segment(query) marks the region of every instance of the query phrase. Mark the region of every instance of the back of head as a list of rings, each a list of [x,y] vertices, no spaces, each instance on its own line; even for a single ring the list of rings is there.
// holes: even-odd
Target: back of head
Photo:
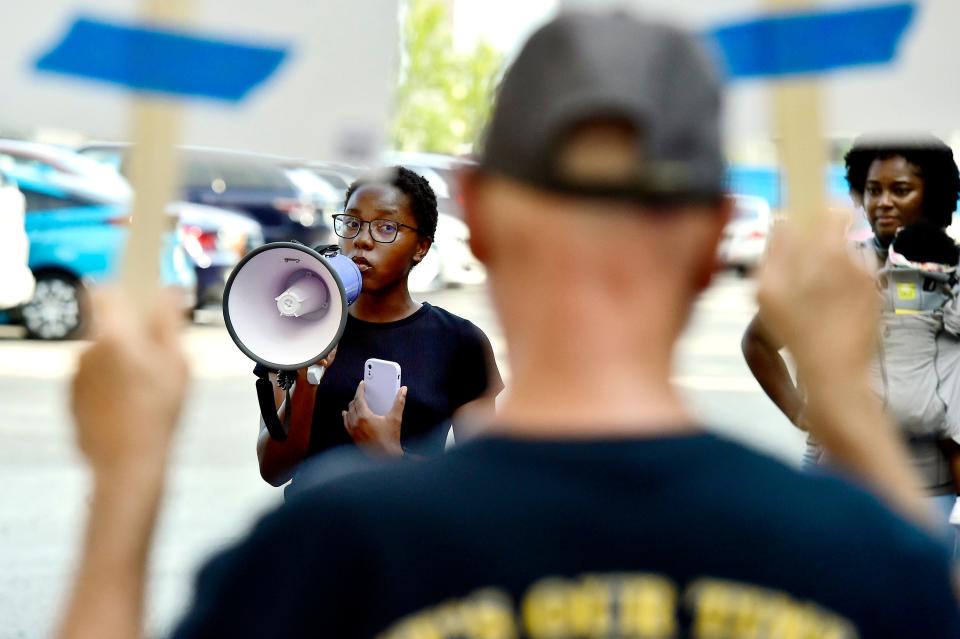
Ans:
[[[681,323],[689,301],[711,278],[717,241],[723,226],[724,215],[686,215],[692,211],[724,212],[725,168],[721,130],[721,82],[713,64],[695,36],[675,27],[621,12],[596,13],[566,12],[541,28],[527,42],[503,78],[479,154],[480,181],[506,187],[470,218],[492,230],[474,229],[474,236],[497,236],[485,244],[477,240],[478,256],[488,261],[495,290],[500,270],[518,288],[518,278],[527,277],[525,287],[579,297],[578,283],[599,298],[595,282],[603,282],[612,312],[629,313],[626,303],[638,306],[637,296],[660,297],[660,308],[671,309],[671,324]],[[573,267],[563,249],[575,247],[577,259]],[[638,289],[638,273],[644,273],[648,286]]]
[[[504,76],[479,155],[479,168],[464,179],[465,210],[475,254],[488,265],[491,287],[511,356],[513,398],[500,413],[528,422],[580,424],[584,415],[611,423],[635,423],[643,419],[665,423],[690,422],[669,387],[673,345],[684,326],[697,293],[708,284],[715,270],[717,245],[728,213],[721,125],[721,83],[713,64],[695,36],[675,27],[618,12],[598,13],[563,13],[531,36]],[[637,386],[648,384],[643,402]],[[597,407],[596,397],[607,397],[604,406]]]
[[[671,26],[644,21],[623,13],[596,14],[567,13],[547,24],[531,37],[503,79],[481,153],[481,168],[545,190],[580,195],[624,198],[646,203],[681,203],[718,199],[723,192],[724,163],[720,127],[721,96],[718,75],[693,36]],[[580,128],[598,122],[617,123],[632,135],[633,163],[608,170],[594,170],[582,163],[565,161],[564,146]]]

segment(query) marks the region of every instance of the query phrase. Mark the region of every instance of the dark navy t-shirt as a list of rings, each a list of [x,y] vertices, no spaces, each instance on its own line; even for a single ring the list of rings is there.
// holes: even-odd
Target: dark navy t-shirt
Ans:
[[[176,637],[381,637],[385,639],[493,637],[704,637],[957,638],[960,625],[946,550],[922,531],[891,513],[869,493],[836,477],[805,475],[739,445],[710,434],[666,438],[569,441],[479,439],[427,462],[395,462],[390,468],[356,474],[307,492],[265,518],[239,546],[215,559],[199,575],[196,599]]]
[[[405,449],[426,456],[442,452],[451,417],[458,408],[490,391],[499,392],[503,385],[496,367],[490,343],[482,331],[469,321],[424,302],[422,307],[407,318],[392,322],[374,323],[348,317],[343,335],[339,343],[334,363],[325,374],[317,391],[310,445],[310,455],[353,442],[344,426],[341,412],[347,409],[363,376],[366,359],[375,358],[397,362],[401,368],[401,383],[408,388],[401,429],[401,442]]]

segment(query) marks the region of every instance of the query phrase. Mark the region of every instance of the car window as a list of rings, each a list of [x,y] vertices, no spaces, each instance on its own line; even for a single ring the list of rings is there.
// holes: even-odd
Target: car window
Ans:
[[[210,188],[214,178],[206,164],[201,158],[193,157],[185,158],[183,165],[183,184],[188,187],[193,188]]]
[[[118,172],[122,172],[123,166],[122,166],[124,154],[121,149],[115,148],[106,148],[90,147],[92,148],[80,149],[78,153],[94,161],[112,168]]]
[[[79,199],[64,197],[59,197],[36,191],[32,189],[20,187],[25,199],[25,208],[28,213],[35,212],[58,209],[71,208],[87,206],[88,203]]]
[[[739,205],[735,207],[734,218],[737,220],[754,221],[760,218],[759,212],[756,208],[740,206]]]
[[[330,203],[335,202],[342,198],[342,191],[337,190],[326,181],[307,169],[303,168],[295,168],[287,170],[287,176],[302,192],[310,195],[319,201]]]
[[[10,158],[17,169],[25,169],[39,172],[52,171],[59,171],[58,167],[34,157],[29,156],[11,155],[5,155]]]
[[[456,198],[458,193],[458,183],[455,169],[439,168],[432,169],[442,178],[450,194],[450,197]]]
[[[447,184],[443,179],[434,169],[426,167],[410,167],[414,172],[419,174],[427,180],[438,199],[450,198],[450,193]]]
[[[207,157],[187,159],[185,179],[188,186],[198,188],[211,188],[219,193],[229,189],[281,191],[290,192],[295,189],[281,168],[265,162],[239,160],[231,158],[225,159]]]
[[[325,181],[342,196],[344,195],[349,185],[346,179],[345,179],[337,173],[313,169],[313,173]]]

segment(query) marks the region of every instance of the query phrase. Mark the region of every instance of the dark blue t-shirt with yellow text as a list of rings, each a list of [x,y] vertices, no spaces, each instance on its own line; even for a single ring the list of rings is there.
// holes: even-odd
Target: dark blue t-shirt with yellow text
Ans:
[[[241,544],[211,562],[200,575],[196,600],[176,637],[379,637],[384,639],[701,637],[705,638],[960,638],[960,624],[946,550],[921,530],[895,516],[869,493],[837,477],[805,475],[730,441],[707,433],[662,438],[561,441],[480,438],[425,463],[403,462],[345,477],[306,493],[264,518]]]

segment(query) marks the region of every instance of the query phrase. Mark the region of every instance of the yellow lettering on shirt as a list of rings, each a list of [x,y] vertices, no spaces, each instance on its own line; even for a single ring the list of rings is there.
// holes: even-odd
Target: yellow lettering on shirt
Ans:
[[[490,588],[479,590],[461,599],[453,599],[403,618],[379,635],[377,639],[517,639],[522,636],[532,639],[673,639],[679,635],[680,608],[690,620],[690,637],[701,639],[856,639],[859,633],[848,620],[811,602],[796,600],[784,592],[728,580],[700,577],[682,591],[666,576],[648,573],[586,574],[576,578],[546,577],[530,586],[516,610],[509,594],[502,590]]]
[[[828,636],[834,639],[852,639],[859,636],[854,627],[846,619],[810,603],[797,601],[782,592],[730,581],[710,579],[699,579],[689,586],[685,593],[686,604],[693,617],[692,636],[696,639],[761,639],[767,637],[787,639],[822,639]]]

